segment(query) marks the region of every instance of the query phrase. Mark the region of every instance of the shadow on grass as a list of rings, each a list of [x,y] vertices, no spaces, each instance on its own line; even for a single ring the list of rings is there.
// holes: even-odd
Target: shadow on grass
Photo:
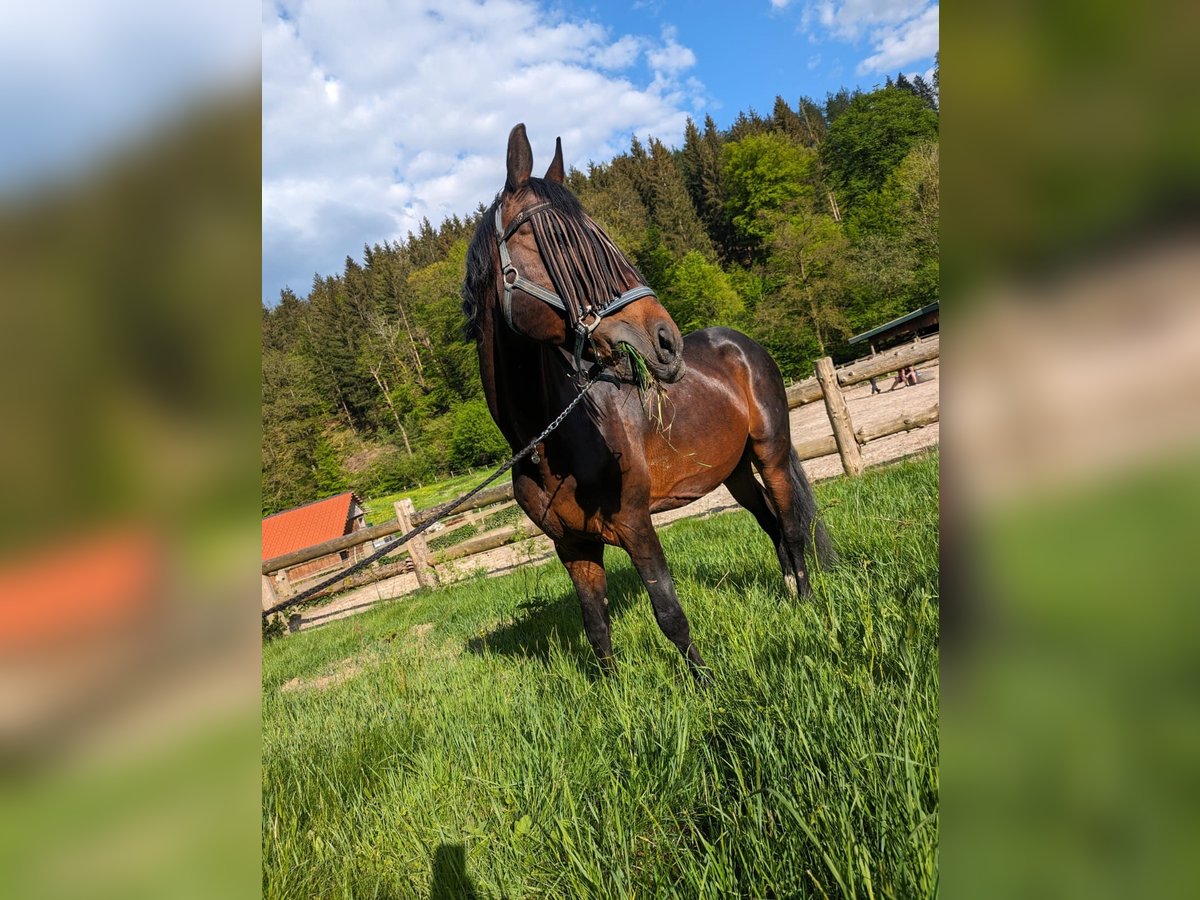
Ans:
[[[440,844],[436,850],[432,860],[431,871],[430,896],[431,900],[474,900],[481,896],[467,873],[465,847],[461,844]]]
[[[574,589],[532,597],[522,603],[513,621],[502,623],[483,635],[469,638],[465,648],[475,654],[489,653],[537,660],[548,663],[552,650],[574,659],[580,670],[592,678],[601,675],[596,659],[584,632],[578,599]],[[678,579],[684,578],[722,589],[739,596],[755,589],[777,593],[781,602],[794,602],[795,598],[787,592],[778,564],[773,555],[762,563],[748,557],[733,564],[713,560],[703,554],[675,547],[667,550],[668,563]],[[615,622],[637,603],[649,603],[645,587],[633,568],[623,560],[612,559],[607,566],[610,615]],[[689,599],[685,588],[680,594],[680,601],[686,614]],[[765,548],[771,546],[764,535],[756,534],[750,539],[762,541]]]
[[[539,660],[548,664],[552,649],[574,660],[582,672],[592,677],[601,674],[596,658],[584,633],[577,594],[571,589],[549,597],[534,597],[519,606],[522,613],[514,621],[501,624],[486,634],[468,640],[466,649],[475,654],[488,653]],[[611,617],[616,620],[641,599],[645,599],[644,586],[630,567],[620,567],[609,571],[608,590]]]

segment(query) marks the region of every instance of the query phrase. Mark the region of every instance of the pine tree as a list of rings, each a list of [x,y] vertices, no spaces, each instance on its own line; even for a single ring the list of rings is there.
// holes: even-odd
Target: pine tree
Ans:
[[[797,141],[803,141],[805,134],[804,120],[788,104],[781,95],[776,96],[772,116],[772,126],[773,130]]]
[[[587,178],[581,184],[577,194],[585,207],[594,218],[626,253],[632,255],[635,249],[643,242],[650,223],[648,212],[637,188],[633,162],[629,156],[623,154],[605,165],[590,164]]]
[[[732,241],[730,223],[726,212],[721,153],[724,142],[712,116],[706,116],[703,135],[690,119],[685,130],[684,148],[679,157],[679,165],[688,194],[711,243],[722,260],[729,260]]]
[[[914,78],[912,83],[914,92],[931,109],[937,111],[937,98],[935,92],[928,82],[925,81],[922,75],[918,74]]]
[[[764,134],[771,130],[771,125],[770,121],[760,116],[752,107],[748,112],[739,112],[727,135],[728,141],[738,141],[750,136]]]
[[[798,104],[798,116],[801,122],[801,140],[807,146],[815,149],[819,147],[824,138],[827,131],[827,124],[825,115],[820,106],[809,97],[801,97]]]
[[[862,94],[856,89],[852,92],[843,86],[837,93],[827,93],[825,108],[825,119],[828,127],[832,127],[833,123],[845,112],[849,109],[853,101]]]
[[[702,211],[701,203],[702,191],[703,150],[700,133],[693,119],[688,117],[685,124],[684,143],[680,156],[680,169],[689,195],[698,213]]]
[[[646,170],[649,176],[649,209],[652,222],[659,228],[663,242],[676,260],[693,249],[707,256],[713,256],[713,248],[688,193],[683,174],[670,150],[656,138],[651,138]]]

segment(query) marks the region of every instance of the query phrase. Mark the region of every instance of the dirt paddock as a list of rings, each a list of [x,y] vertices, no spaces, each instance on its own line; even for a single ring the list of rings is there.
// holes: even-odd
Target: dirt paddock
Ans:
[[[894,379],[890,375],[876,380],[883,393],[873,396],[868,382],[844,390],[854,428],[868,427],[923,411],[939,400],[940,370],[937,360],[917,367],[930,380],[889,390]],[[304,630],[361,612],[380,602],[413,592],[418,588],[415,575],[408,573],[349,591],[320,606],[292,615],[291,630]],[[484,571],[493,576],[509,573],[522,565],[539,562],[553,557],[552,545],[544,535],[437,567],[442,584]],[[881,438],[862,447],[864,462],[869,466],[902,458],[939,444],[939,422],[913,431]],[[794,443],[833,434],[822,401],[816,401],[791,410],[791,432]],[[683,518],[714,514],[739,507],[725,488],[721,488],[683,508],[654,516],[655,523],[661,525]],[[843,474],[839,456],[835,454],[804,461],[803,466],[810,480],[816,482]]]

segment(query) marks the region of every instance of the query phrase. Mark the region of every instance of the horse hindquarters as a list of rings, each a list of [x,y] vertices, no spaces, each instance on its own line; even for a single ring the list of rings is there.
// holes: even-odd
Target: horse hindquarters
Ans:
[[[751,425],[748,444],[749,453],[762,478],[761,492],[774,515],[775,531],[764,525],[765,529],[775,542],[784,577],[789,589],[803,597],[811,592],[804,555],[810,550],[820,566],[831,566],[834,557],[832,544],[819,517],[814,494],[791,441],[790,414],[782,375],[767,351],[749,338],[740,335],[748,366],[747,393]],[[761,525],[763,517],[756,513]]]

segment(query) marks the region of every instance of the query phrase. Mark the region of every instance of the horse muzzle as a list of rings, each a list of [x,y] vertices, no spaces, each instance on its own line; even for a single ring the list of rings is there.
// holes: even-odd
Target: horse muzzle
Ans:
[[[632,347],[643,359],[656,380],[666,383],[674,383],[682,377],[684,372],[683,339],[673,321],[665,315],[654,318],[652,322],[638,325],[620,320],[606,320],[593,334],[597,357],[602,363],[613,367],[619,376],[632,381],[632,370],[629,362],[618,348],[622,343]]]
[[[683,338],[672,320],[668,319],[659,323],[654,336],[654,360],[646,359],[656,378],[666,383],[676,382],[682,377],[684,365],[683,354]]]

